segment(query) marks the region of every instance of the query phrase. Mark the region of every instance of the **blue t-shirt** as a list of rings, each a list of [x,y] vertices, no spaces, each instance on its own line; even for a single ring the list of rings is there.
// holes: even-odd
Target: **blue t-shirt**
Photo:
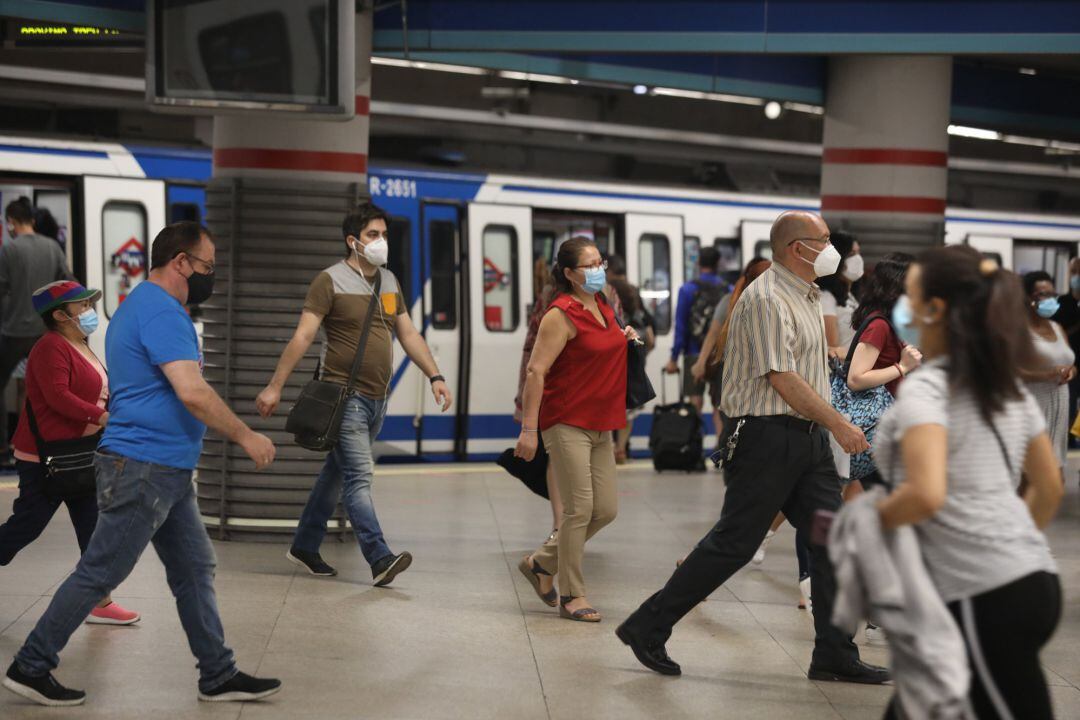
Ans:
[[[158,285],[147,281],[139,284],[121,305],[111,319],[106,336],[106,358],[110,381],[110,418],[100,445],[103,449],[135,460],[184,469],[194,469],[201,451],[205,425],[193,416],[179,399],[160,366],[169,362],[189,360],[202,363],[195,326],[181,304]]]

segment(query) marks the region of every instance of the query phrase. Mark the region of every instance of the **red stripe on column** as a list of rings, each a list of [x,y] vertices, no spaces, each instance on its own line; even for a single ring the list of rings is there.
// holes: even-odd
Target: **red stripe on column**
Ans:
[[[823,152],[823,162],[838,164],[880,164],[946,167],[948,156],[946,152],[922,150],[890,149],[885,148],[826,148]]]
[[[879,196],[827,195],[821,197],[821,207],[823,211],[855,211],[878,212],[896,212],[930,214],[943,214],[947,203],[944,199],[924,197]]]
[[[355,115],[369,116],[370,112],[370,98],[365,96],[357,95],[355,98]]]
[[[215,166],[225,168],[271,169],[295,171],[321,171],[351,173],[365,173],[367,169],[367,156],[363,153],[356,153],[258,148],[218,148],[213,150],[213,162]]]

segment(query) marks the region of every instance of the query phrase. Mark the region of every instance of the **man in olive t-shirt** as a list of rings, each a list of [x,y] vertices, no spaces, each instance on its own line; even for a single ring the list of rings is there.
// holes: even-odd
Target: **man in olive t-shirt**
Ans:
[[[410,553],[393,554],[386,543],[370,497],[374,464],[371,449],[385,416],[393,373],[393,343],[395,335],[409,357],[430,380],[433,396],[444,412],[450,407],[452,397],[421,334],[416,330],[394,274],[386,269],[388,215],[373,204],[364,203],[348,214],[342,225],[348,256],[318,275],[309,288],[298,327],[281,357],[271,381],[255,401],[263,418],[273,413],[280,401],[281,390],[295,366],[306,353],[321,326],[327,338],[322,352],[321,379],[346,385],[370,304],[377,302],[361,365],[350,390],[337,445],[328,455],[300,519],[288,559],[318,576],[336,575],[336,570],[323,561],[319,552],[329,518],[341,496],[376,586],[386,586],[412,563]],[[380,285],[377,298],[374,293],[377,281]]]

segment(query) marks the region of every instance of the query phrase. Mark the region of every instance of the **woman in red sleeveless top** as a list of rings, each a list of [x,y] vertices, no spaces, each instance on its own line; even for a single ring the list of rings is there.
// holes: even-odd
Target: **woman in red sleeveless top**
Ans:
[[[595,623],[602,617],[586,600],[582,564],[585,541],[614,519],[618,508],[612,433],[626,424],[627,338],[637,339],[633,329],[621,330],[604,295],[605,265],[596,246],[584,238],[571,238],[559,248],[555,275],[557,294],[543,318],[529,362],[523,395],[522,431],[514,454],[530,461],[536,453],[541,431],[563,502],[563,516],[559,532],[530,556],[523,559],[519,567],[544,602],[554,607],[558,596],[561,617]],[[553,576],[557,571],[559,595],[555,593]]]

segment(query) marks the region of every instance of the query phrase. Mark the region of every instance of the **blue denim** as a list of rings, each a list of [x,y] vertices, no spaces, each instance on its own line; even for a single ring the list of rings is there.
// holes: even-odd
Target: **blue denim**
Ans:
[[[127,578],[147,545],[152,543],[163,564],[192,653],[198,661],[200,691],[207,692],[227,681],[237,672],[232,651],[225,644],[213,586],[216,558],[197,506],[191,471],[147,463],[116,455],[99,453],[95,459],[97,489],[98,523],[74,572],[64,581],[16,657],[19,669],[31,676],[42,676],[58,666],[58,654],[95,605]]]
[[[297,549],[311,553],[317,553],[326,533],[327,523],[341,497],[365,559],[372,566],[392,554],[385,540],[377,518],[371,496],[371,487],[374,471],[372,445],[381,428],[386,411],[386,400],[375,400],[352,394],[347,401],[337,445],[329,454],[311,492],[300,519],[293,543]]]

